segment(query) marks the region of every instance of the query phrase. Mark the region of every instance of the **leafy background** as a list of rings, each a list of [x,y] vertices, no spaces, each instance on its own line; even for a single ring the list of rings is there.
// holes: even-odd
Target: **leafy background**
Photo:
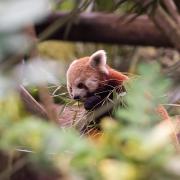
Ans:
[[[150,47],[134,47],[114,45],[87,43],[89,44],[52,41],[43,41],[36,44],[40,57],[34,61],[17,63],[15,57],[19,54],[28,52],[32,44],[31,39],[21,30],[31,22],[35,22],[40,20],[51,11],[71,11],[81,6],[81,11],[102,11],[118,13],[133,11],[140,13],[146,12],[146,8],[139,6],[132,1],[111,1],[105,0],[103,1],[95,0],[93,7],[90,1],[75,1],[71,0],[63,1],[51,1],[43,0],[27,2],[22,0],[16,1],[5,0],[0,2],[2,8],[0,21],[1,25],[0,32],[0,62],[1,66],[0,71],[1,75],[0,80],[0,146],[1,152],[0,179],[50,179],[122,179],[126,180],[137,179],[179,179],[180,173],[180,164],[179,147],[175,137],[170,135],[179,132],[174,127],[178,119],[179,110],[176,103],[171,106],[167,106],[169,102],[168,95],[169,91],[178,85],[178,81],[174,77],[172,67],[178,62],[180,58],[179,54],[176,50]],[[114,111],[114,117],[107,117],[103,118],[101,124],[102,134],[91,136],[82,135],[75,127],[73,123],[67,127],[63,127],[59,124],[32,115],[27,112],[17,90],[20,84],[25,85],[29,90],[35,99],[39,101],[39,86],[46,85],[58,106],[60,119],[66,120],[63,115],[66,111],[68,107],[72,108],[81,109],[79,105],[68,98],[66,87],[65,73],[69,63],[74,59],[91,54],[98,49],[106,49],[108,58],[108,64],[117,69],[128,74],[131,80],[126,84],[127,94],[123,99],[124,107],[117,107]],[[165,104],[171,117],[170,122],[163,121],[156,112],[158,104]],[[150,9],[160,1],[152,1]],[[68,115],[71,121],[74,120],[70,113]],[[88,117],[83,115],[82,121]],[[21,9],[25,10],[20,13]],[[118,95],[116,100],[119,100]]]

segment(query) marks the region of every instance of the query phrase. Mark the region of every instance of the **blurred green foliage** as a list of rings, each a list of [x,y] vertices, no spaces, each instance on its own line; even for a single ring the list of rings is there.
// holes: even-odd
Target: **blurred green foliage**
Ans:
[[[131,88],[128,88],[128,93],[126,97],[125,97],[128,104],[128,114],[126,109],[121,110],[116,114],[120,117],[124,119],[127,119],[129,122],[137,124],[144,127],[144,124],[148,125],[152,124],[155,120],[159,119],[156,115],[155,111],[158,105],[159,104],[166,103],[167,98],[166,95],[166,91],[170,85],[170,81],[168,79],[164,79],[160,73],[160,67],[157,63],[155,66],[149,65],[148,66],[141,64],[139,68],[139,73],[140,78],[135,79],[134,78],[130,84]],[[139,93],[136,92],[138,89]]]
[[[165,96],[171,82],[161,75],[161,70],[158,64],[140,65],[137,78],[133,78],[127,85],[127,94],[124,99],[126,106],[115,109],[115,119],[107,117],[102,120],[102,136],[96,139],[79,133],[72,127],[67,128],[59,127],[57,124],[38,118],[27,113],[16,90],[18,85],[14,78],[14,74],[4,73],[4,77],[8,74],[8,81],[11,80],[16,86],[7,85],[9,83],[4,83],[5,79],[1,80],[0,89],[0,161],[0,179],[5,179],[18,170],[14,165],[13,158],[17,161],[21,161],[21,155],[18,160],[16,158],[19,154],[23,154],[24,159],[31,162],[33,167],[43,168],[43,172],[50,170],[60,173],[62,179],[90,179],[97,180],[101,179],[110,180],[131,180],[142,179],[173,180],[180,179],[180,165],[179,156],[170,138],[172,131],[166,124],[161,123],[160,117],[157,116],[156,109],[158,104],[167,101]],[[29,39],[22,34],[22,29],[30,22],[34,22],[48,13],[49,5],[47,0],[37,1],[22,1],[23,16],[20,14],[22,18],[18,19],[18,7],[13,0],[13,6],[2,6],[3,12],[1,16],[10,18],[5,21],[4,27],[9,28],[8,33],[0,27],[0,62],[4,61],[5,63],[10,61],[7,56],[21,53],[27,50],[29,43]],[[109,64],[116,66],[117,70],[125,62],[133,57],[136,48],[125,47],[125,48],[113,45],[91,44],[86,45],[78,43],[76,45],[69,43],[43,42],[38,44],[38,48],[41,55],[54,59],[58,59],[64,63],[82,56],[89,55],[97,49],[105,49],[108,53]],[[132,10],[142,13],[145,9],[136,5],[132,0],[127,1],[115,0],[111,1],[107,0],[84,1],[78,0],[64,0],[59,2],[55,10],[71,11],[81,6],[80,11],[90,9],[87,11],[125,12]],[[64,97],[65,87],[57,91],[55,87],[49,90],[56,95],[54,92],[58,92],[59,101],[66,106],[69,105],[67,97]],[[8,164],[2,162],[2,153],[7,155]],[[36,88],[32,87],[32,92],[37,96]],[[156,4],[160,1],[152,0],[151,2]],[[11,1],[1,1],[0,5],[6,5],[2,3]],[[11,11],[5,7],[12,7]],[[7,16],[7,14],[12,13],[13,16]],[[3,21],[0,17],[1,25]],[[127,70],[127,65],[123,70]],[[30,2],[30,7],[27,3]]]
[[[76,5],[76,1],[74,0],[64,0],[57,6],[57,10],[66,11],[72,11],[70,10],[74,9],[75,5]]]
[[[14,152],[15,154],[21,151],[26,152],[26,156],[32,162],[41,167],[53,169],[62,173],[66,177],[77,177],[83,179],[122,179],[126,180],[135,179],[179,179],[178,174],[175,174],[166,168],[167,163],[175,156],[175,149],[170,142],[170,133],[165,126],[159,127],[160,120],[156,115],[155,111],[157,104],[162,102],[166,98],[162,97],[166,92],[169,85],[169,81],[159,74],[160,68],[156,63],[148,66],[142,64],[139,68],[139,77],[133,79],[127,87],[128,93],[125,99],[127,106],[125,109],[120,108],[116,109],[116,121],[107,117],[102,122],[103,136],[95,141],[90,140],[86,137],[82,137],[72,128],[59,128],[56,125],[38,118],[30,116],[24,112],[21,102],[16,94],[11,94],[4,100],[0,99],[0,116],[1,118],[0,133],[1,138],[0,143],[0,149],[9,153]]]

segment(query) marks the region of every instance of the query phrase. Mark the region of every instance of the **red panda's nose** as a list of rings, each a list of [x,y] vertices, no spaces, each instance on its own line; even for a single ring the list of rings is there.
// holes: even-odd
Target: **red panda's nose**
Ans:
[[[80,100],[81,97],[79,96],[74,96],[73,99],[76,100]]]

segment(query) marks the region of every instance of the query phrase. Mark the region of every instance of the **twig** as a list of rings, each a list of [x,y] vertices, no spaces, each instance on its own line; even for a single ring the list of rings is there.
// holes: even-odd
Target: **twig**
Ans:
[[[163,2],[167,9],[170,14],[175,21],[180,25],[180,16],[178,12],[177,8],[173,0],[165,0],[161,1]]]
[[[41,86],[38,88],[39,92],[39,96],[42,103],[47,113],[48,118],[54,122],[59,123],[57,110],[56,109],[54,105],[53,99],[49,93],[47,88],[45,86]]]
[[[160,30],[164,33],[173,44],[176,49],[180,52],[180,28],[179,24],[176,23],[172,17],[168,15],[168,13],[164,10],[160,4],[159,4],[153,12],[154,13],[148,12],[147,13],[149,16]],[[149,1],[147,0],[135,0],[135,1],[143,6],[144,6],[145,3]]]
[[[21,97],[24,103],[27,110],[33,114],[34,114],[44,119],[48,119],[47,113],[45,109],[37,102],[25,88],[21,85],[19,89]]]
[[[161,6],[158,6],[156,12],[155,11],[155,15],[152,16],[152,18],[157,26],[161,29],[174,45],[180,53],[180,28],[171,18],[165,11]]]

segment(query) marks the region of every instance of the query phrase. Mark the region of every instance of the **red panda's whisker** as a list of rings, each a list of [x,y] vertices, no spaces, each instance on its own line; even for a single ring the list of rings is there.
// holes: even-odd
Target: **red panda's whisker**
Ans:
[[[106,90],[102,91],[95,93],[95,95],[98,95],[103,93],[110,92],[109,90]]]
[[[63,96],[68,94],[69,93],[65,92],[63,93],[62,93],[54,95],[52,93],[52,97],[54,97]],[[67,95],[67,97],[68,97],[68,96]]]
[[[58,90],[61,89],[62,86],[60,85],[61,86],[57,86],[57,88],[53,91],[52,95],[55,95]]]
[[[100,83],[106,86],[107,87],[115,88],[115,87],[109,84],[104,83]]]
[[[48,89],[58,87],[61,85],[50,85],[47,87]]]

